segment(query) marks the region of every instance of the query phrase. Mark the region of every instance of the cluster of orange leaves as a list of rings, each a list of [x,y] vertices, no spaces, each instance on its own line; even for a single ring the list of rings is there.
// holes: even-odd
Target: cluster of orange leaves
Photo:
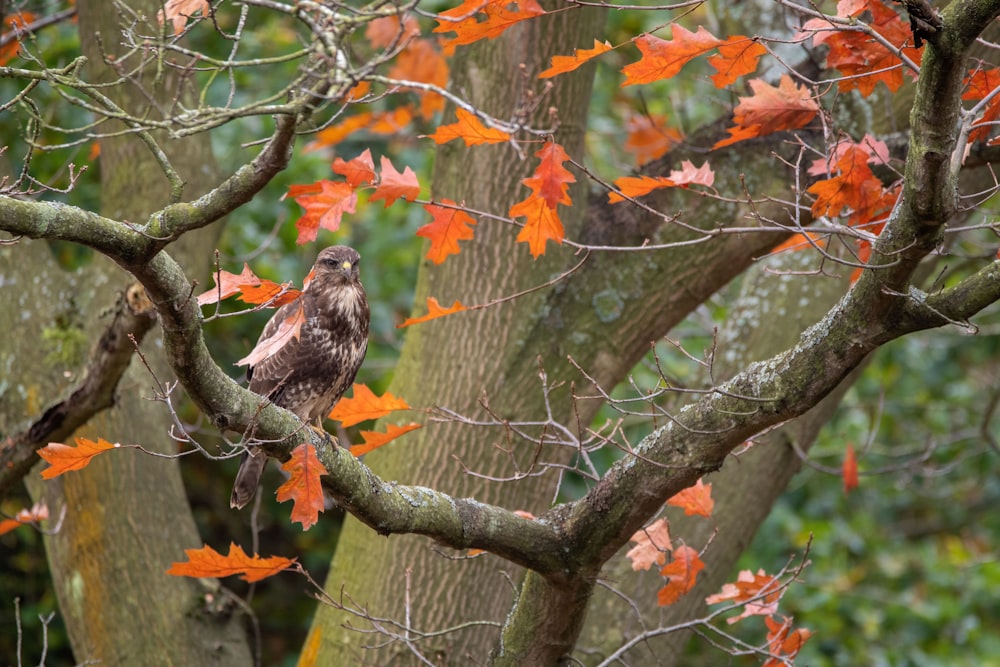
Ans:
[[[807,629],[792,629],[791,619],[785,618],[780,622],[775,619],[778,613],[778,604],[784,589],[779,579],[760,570],[755,574],[749,571],[739,572],[736,582],[724,584],[720,592],[705,599],[707,604],[727,603],[740,606],[743,612],[726,620],[731,624],[751,616],[764,616],[769,632],[768,637],[770,657],[765,665],[775,667],[794,657],[811,634]],[[695,587],[698,575],[706,567],[698,551],[687,545],[673,546],[669,531],[669,522],[664,518],[660,518],[634,534],[630,540],[636,544],[626,554],[634,571],[647,570],[654,565],[660,566],[660,574],[668,580],[658,592],[658,601],[661,606],[673,604]],[[667,505],[682,508],[686,515],[710,517],[714,508],[710,484],[704,484],[702,479],[669,499]]]

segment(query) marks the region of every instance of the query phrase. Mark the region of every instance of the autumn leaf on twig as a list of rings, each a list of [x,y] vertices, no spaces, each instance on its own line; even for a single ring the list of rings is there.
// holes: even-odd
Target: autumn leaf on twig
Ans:
[[[70,446],[60,443],[51,443],[37,451],[38,455],[51,465],[40,472],[43,479],[51,479],[68,472],[82,469],[91,463],[93,457],[108,450],[120,447],[118,443],[111,443],[101,437],[96,442],[83,437],[75,437],[76,447]]]
[[[250,583],[260,581],[291,567],[296,560],[276,556],[265,558],[256,555],[249,557],[238,544],[231,543],[228,555],[224,556],[207,545],[198,549],[188,549],[184,551],[188,558],[188,562],[175,562],[166,572],[167,574],[199,578],[210,577],[224,577],[239,574],[241,579]]]
[[[280,466],[289,476],[288,480],[277,489],[276,497],[279,502],[293,501],[291,520],[302,524],[303,530],[309,530],[318,520],[318,514],[324,510],[325,503],[320,478],[328,472],[316,455],[315,447],[308,443],[303,443],[294,449],[290,458]]]

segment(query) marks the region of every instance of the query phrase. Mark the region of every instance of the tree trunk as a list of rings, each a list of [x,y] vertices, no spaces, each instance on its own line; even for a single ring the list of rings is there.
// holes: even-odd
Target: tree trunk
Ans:
[[[183,550],[202,544],[190,513],[176,460],[157,458],[130,449],[102,455],[84,470],[43,483],[33,472],[29,486],[34,497],[46,501],[54,516],[66,507],[63,529],[45,539],[55,588],[77,661],[111,665],[248,665],[252,661],[246,637],[218,582],[165,575],[172,561],[183,559]],[[42,326],[50,326],[60,313],[72,313],[70,335],[93,342],[108,323],[103,316],[131,281],[113,263],[100,256],[71,275],[56,265],[42,242],[32,242],[30,269],[18,286],[32,295],[23,303]],[[170,185],[148,149],[133,134],[101,139],[101,212],[121,220],[140,221],[168,201]],[[93,419],[75,435],[135,445],[167,454],[178,451],[170,437],[171,417],[164,403],[150,400],[156,382],[135,358],[118,387],[115,406]],[[103,66],[103,55],[121,51],[120,16],[103,2],[78,2],[81,45],[89,60],[87,75],[91,80],[110,80],[115,76]],[[155,137],[183,179],[197,184],[183,193],[192,198],[205,191],[213,165],[208,142],[198,139],[174,142]],[[16,355],[20,378],[50,377],[64,369],[47,362],[37,347],[32,354]],[[213,230],[190,235],[171,249],[180,262],[194,258],[190,250],[199,249],[198,261],[204,261],[204,246],[214,244],[220,230],[217,224]],[[104,89],[124,108],[138,115],[149,111],[149,102],[137,89]],[[178,92],[178,82],[168,75],[163,80],[140,79],[159,102],[169,102]],[[162,382],[171,380],[155,341],[147,341],[142,351]],[[148,2],[142,7],[145,17],[155,17],[159,2]],[[25,269],[27,247],[18,248],[19,270]],[[143,29],[154,35],[160,29],[152,19]],[[79,359],[65,368],[79,368]]]

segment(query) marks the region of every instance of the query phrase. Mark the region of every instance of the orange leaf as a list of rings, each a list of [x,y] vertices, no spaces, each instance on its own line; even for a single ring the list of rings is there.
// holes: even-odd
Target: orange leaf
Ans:
[[[273,355],[291,340],[299,338],[301,327],[305,320],[305,313],[303,304],[299,301],[298,306],[292,309],[291,314],[282,321],[272,335],[259,341],[249,355],[237,361],[235,365],[240,366],[246,365],[253,366]]]
[[[294,449],[290,459],[281,465],[282,470],[290,474],[288,480],[279,487],[276,494],[278,502],[293,501],[291,520],[302,524],[303,531],[308,530],[318,521],[318,514],[324,510],[324,497],[320,477],[329,473],[316,456],[315,447],[308,443],[303,443]]]
[[[464,211],[434,204],[425,204],[424,208],[431,214],[433,222],[419,228],[415,234],[430,239],[431,246],[426,256],[436,264],[442,264],[448,256],[461,252],[458,240],[470,240],[475,236],[470,225],[475,225],[477,221]],[[442,203],[452,207],[457,205],[452,200],[442,199]]]
[[[993,91],[1000,87],[1000,69],[996,68],[971,70],[965,83],[968,87],[962,96],[962,100],[977,101],[982,100]],[[973,129],[969,136],[969,143],[986,140],[990,135],[995,124],[1000,118],[1000,96],[994,96],[982,110],[980,117],[973,124]]]
[[[356,188],[361,185],[372,183],[375,178],[374,165],[370,149],[366,149],[363,153],[349,161],[345,161],[339,157],[332,163],[332,172],[345,176],[351,188]]]
[[[199,306],[216,303],[240,292],[243,286],[258,285],[262,282],[245,263],[241,274],[235,274],[222,270],[217,271],[214,276],[216,286],[199,295],[197,299]]]
[[[403,43],[407,40],[420,36],[420,28],[416,19],[408,15],[402,20],[400,15],[391,15],[375,19],[369,22],[366,27],[365,36],[369,43],[375,48],[385,48],[396,42]]]
[[[410,423],[402,427],[392,424],[387,425],[386,433],[374,431],[360,431],[365,444],[361,445],[351,445],[350,450],[351,454],[358,457],[386,444],[406,433],[422,427],[416,423]]]
[[[354,213],[357,201],[357,194],[348,183],[325,180],[319,182],[322,191],[316,194],[304,194],[294,198],[306,211],[295,224],[298,231],[297,244],[302,244],[316,240],[319,227],[332,231],[338,230],[344,213]]]
[[[552,240],[561,245],[564,235],[564,229],[556,210],[548,205],[544,198],[537,195],[533,195],[528,198],[512,206],[509,212],[510,217],[525,217],[526,221],[515,240],[528,243],[530,252],[534,258],[544,254],[547,241]]]
[[[386,111],[364,112],[348,117],[339,123],[319,131],[313,141],[306,145],[304,152],[310,152],[338,144],[346,138],[353,135],[358,131],[365,130],[377,134],[389,135],[398,132],[404,128],[412,121],[413,115],[412,107],[408,105]]]
[[[290,283],[280,285],[270,280],[260,280],[258,284],[250,284],[240,285],[240,294],[239,299],[249,304],[266,304],[271,307],[278,307],[294,301],[301,295],[301,291],[290,286]]]
[[[665,564],[667,553],[673,550],[669,533],[669,526],[666,520],[661,518],[645,528],[634,533],[630,539],[636,546],[630,549],[626,554],[626,558],[632,561],[632,567],[633,571],[648,570],[654,563],[661,566]]]
[[[0,536],[22,525],[30,523],[36,523],[49,518],[49,512],[47,506],[44,502],[38,502],[30,509],[26,508],[18,511],[13,519],[5,519],[0,522]]]
[[[793,234],[783,242],[772,249],[769,254],[773,255],[786,251],[795,251],[813,247],[815,245],[823,247],[825,243],[822,238],[822,234],[811,232]]]
[[[781,597],[780,582],[777,578],[766,574],[763,569],[759,569],[756,575],[749,570],[740,571],[736,583],[727,583],[723,585],[721,592],[706,598],[706,604],[716,604],[722,602],[745,603],[743,611],[739,616],[728,618],[727,622],[731,624],[752,615],[771,616],[777,612],[778,603]]]
[[[666,606],[675,602],[695,586],[698,573],[705,567],[697,551],[690,547],[683,545],[673,552],[673,561],[660,570],[661,575],[669,578],[666,585],[658,591],[658,602],[660,606]]]
[[[403,173],[398,172],[387,157],[383,156],[380,158],[381,166],[380,182],[373,194],[369,197],[369,201],[385,200],[384,208],[388,208],[398,197],[408,201],[414,201],[419,195],[419,185],[416,175],[409,166],[405,167]]]
[[[531,177],[525,179],[521,182],[530,188],[534,194],[543,198],[550,208],[556,208],[557,204],[572,205],[568,192],[569,184],[576,182],[575,177],[562,164],[570,159],[562,147],[554,142],[547,142],[534,156],[540,158],[540,163]]]
[[[797,129],[806,125],[815,118],[820,109],[819,105],[811,98],[808,88],[796,85],[788,74],[783,74],[777,88],[759,79],[750,80],[749,84],[754,94],[749,97],[740,97],[740,102],[734,110],[735,127],[729,130],[731,137],[716,143],[713,149],[728,145],[748,138],[764,136],[778,131]]]
[[[633,198],[645,195],[655,189],[678,186],[686,187],[693,184],[711,187],[714,183],[714,174],[707,161],[700,167],[695,168],[692,162],[686,160],[681,162],[682,170],[672,170],[669,177],[652,177],[648,176],[632,177],[622,177],[613,182],[620,192],[609,192],[609,203],[614,203],[622,201],[627,197]]]
[[[376,396],[365,384],[353,384],[353,398],[342,398],[329,413],[328,418],[340,421],[345,428],[364,421],[377,419],[389,414],[394,411],[411,409],[406,401],[387,392],[381,396]]]
[[[458,119],[456,123],[440,126],[433,135],[424,135],[441,145],[457,138],[461,138],[467,146],[507,142],[511,135],[498,129],[488,128],[481,123],[475,115],[461,108],[456,108],[456,115]]]
[[[718,46],[718,54],[708,58],[708,63],[717,70],[717,74],[712,75],[711,79],[717,88],[723,88],[735,82],[739,77],[756,71],[760,57],[767,53],[767,49],[760,43],[750,38],[743,36],[732,36]]]
[[[240,574],[240,579],[252,583],[265,579],[292,566],[296,559],[277,557],[262,558],[256,554],[250,558],[236,543],[231,543],[228,556],[224,556],[207,545],[199,549],[185,549],[188,562],[176,562],[165,572],[172,575],[201,578],[208,577],[222,577]]]
[[[683,134],[679,131],[666,125],[666,117],[659,114],[637,114],[630,117],[626,123],[627,136],[624,145],[626,151],[635,155],[637,165],[642,165],[665,154],[669,150],[683,140]]]
[[[12,37],[11,33],[18,33],[23,32],[26,26],[34,22],[37,17],[33,12],[20,11],[3,17],[2,25],[9,30],[0,32],[0,36],[7,38]],[[20,47],[20,42],[15,38],[0,47],[0,66],[6,65],[17,54]]]
[[[831,48],[826,58],[828,66],[839,70],[845,77],[839,81],[839,90],[846,91],[856,89],[864,96],[869,96],[880,81],[886,84],[890,91],[895,92],[904,82],[902,61],[879,41],[862,31],[840,30],[831,31],[829,21],[819,18],[808,20],[799,35],[814,34],[814,45],[825,44]],[[865,22],[884,39],[901,50],[915,64],[920,65],[923,50],[912,47],[912,29],[895,11],[879,0],[842,0],[838,4],[838,15],[846,17],[858,17],[867,12]]]
[[[646,33],[634,40],[642,55],[639,61],[625,66],[622,70],[626,80],[620,85],[646,84],[659,80],[675,76],[689,61],[714,49],[722,42],[701,26],[695,34],[676,24],[672,26],[673,40],[667,41]]]
[[[428,312],[425,316],[405,319],[403,323],[399,324],[396,328],[402,328],[466,310],[466,307],[456,300],[449,309],[441,306],[435,297],[428,297],[426,301]]]
[[[443,89],[447,86],[449,77],[449,68],[446,60],[433,41],[426,39],[413,39],[406,46],[396,59],[388,74],[392,79],[431,84]],[[414,89],[415,93],[421,102],[419,112],[424,119],[431,120],[435,113],[444,109],[445,99],[435,91]]]
[[[681,491],[669,499],[666,504],[672,506],[683,508],[686,515],[698,515],[710,517],[714,508],[714,502],[711,496],[711,484],[704,484],[703,479],[699,478],[695,485]]]
[[[179,35],[184,29],[188,19],[193,17],[196,12],[200,12],[203,17],[208,17],[210,13],[210,7],[207,0],[167,0],[161,10],[157,12],[157,21],[161,26],[168,20],[172,22],[174,34]]]
[[[440,13],[437,18],[438,26],[433,29],[435,33],[455,32],[456,36],[443,42],[446,47],[453,47],[457,45],[469,44],[484,38],[493,39],[518,22],[538,16],[545,13],[536,0],[465,0],[462,4],[454,8]]]
[[[75,437],[76,446],[72,447],[61,443],[51,443],[37,451],[38,455],[51,465],[40,472],[43,479],[52,479],[64,473],[85,468],[97,454],[120,447],[118,443],[111,443],[101,438],[96,442],[82,437]]]
[[[851,490],[858,487],[859,483],[858,464],[855,452],[852,445],[848,443],[842,467],[843,484],[845,495],[850,493]]]
[[[589,60],[611,50],[612,47],[608,41],[601,43],[595,37],[593,49],[576,49],[573,56],[565,56],[557,55],[552,57],[551,62],[551,67],[538,74],[538,78],[550,78],[560,74],[569,72],[576,69]]]
[[[868,165],[869,155],[865,150],[857,146],[850,146],[843,153],[842,157],[837,161],[835,169],[838,175],[831,178],[819,181],[808,188],[807,192],[816,195],[816,199],[812,206],[813,216],[839,216],[845,208],[854,211],[869,211],[882,199],[882,183],[873,173]]]
[[[792,619],[786,619],[782,624],[770,617],[766,617],[765,622],[769,630],[767,637],[768,641],[769,653],[773,656],[764,663],[763,667],[781,667],[790,663],[790,659],[796,655],[812,634],[808,629],[800,628],[792,631]]]

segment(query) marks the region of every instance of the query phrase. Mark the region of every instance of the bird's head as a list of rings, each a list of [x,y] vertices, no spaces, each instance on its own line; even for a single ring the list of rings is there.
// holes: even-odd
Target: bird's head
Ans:
[[[352,248],[344,246],[333,246],[324,249],[319,253],[313,268],[313,280],[322,283],[340,285],[355,283],[359,281],[359,268],[360,256],[358,252]]]

